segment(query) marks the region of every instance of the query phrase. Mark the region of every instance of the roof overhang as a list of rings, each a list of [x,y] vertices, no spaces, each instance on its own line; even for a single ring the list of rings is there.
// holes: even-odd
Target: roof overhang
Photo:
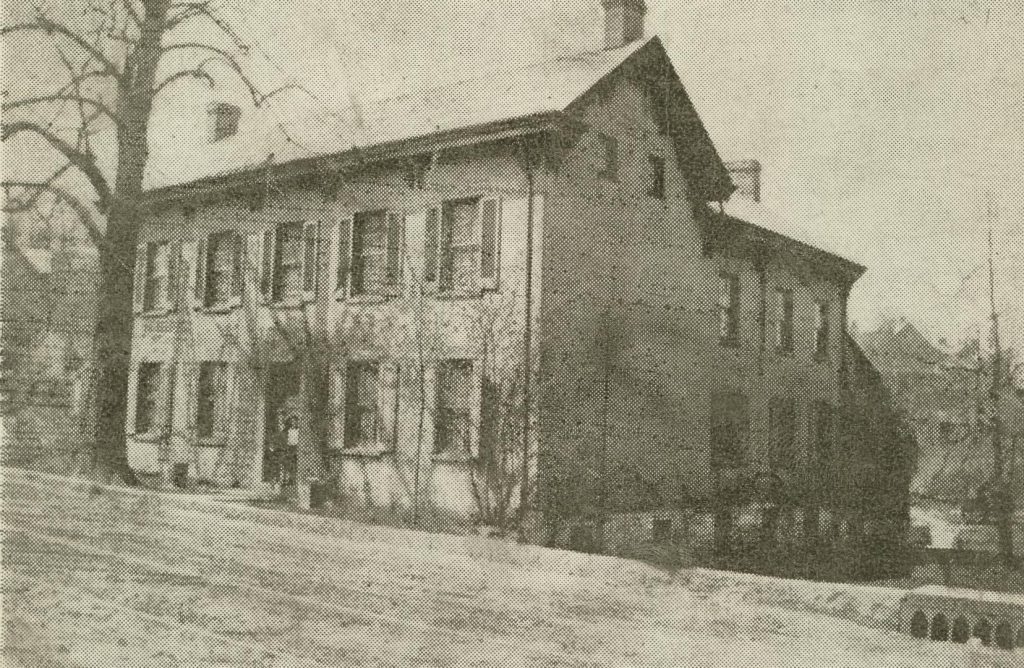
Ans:
[[[363,147],[275,164],[272,153],[264,165],[256,165],[206,178],[147,190],[142,196],[147,204],[171,203],[235,191],[244,191],[260,187],[269,171],[276,182],[324,176],[362,168],[383,162],[469,146],[517,139],[532,135],[554,132],[578,132],[577,123],[563,112],[555,111],[462,128]]]

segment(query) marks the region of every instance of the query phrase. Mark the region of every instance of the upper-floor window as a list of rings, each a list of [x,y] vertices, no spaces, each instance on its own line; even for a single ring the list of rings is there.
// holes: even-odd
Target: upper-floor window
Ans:
[[[197,283],[197,292],[203,306],[212,307],[229,305],[241,295],[241,254],[242,248],[241,237],[233,231],[227,231],[210,235],[204,244],[200,243],[200,256],[197,264],[200,268],[199,283]]]
[[[749,429],[749,403],[746,396],[737,392],[714,393],[711,398],[710,447],[710,457],[712,468],[735,468],[743,466],[747,461]]]
[[[471,453],[473,448],[472,422],[473,378],[474,364],[469,360],[450,360],[439,365],[437,372],[437,392],[434,453]]]
[[[228,363],[219,361],[205,361],[200,364],[197,394],[196,429],[197,437],[201,439],[210,439],[227,434],[228,402],[228,393],[227,389],[228,375]]]
[[[318,224],[314,222],[289,222],[264,232],[263,239],[263,264],[261,278],[261,290],[264,300],[283,303],[308,302],[314,298],[317,288],[319,253],[319,237]]]
[[[818,466],[827,466],[832,463],[833,453],[833,410],[831,405],[824,401],[816,401],[814,405],[812,432],[816,458]]]
[[[600,148],[601,154],[599,158],[600,163],[599,176],[615,181],[618,177],[618,140],[614,137],[602,133],[598,135],[600,142]]]
[[[500,266],[501,226],[501,208],[499,198],[489,197],[447,201],[438,209],[428,209],[426,221],[424,259],[424,284],[441,293],[470,295],[486,289],[497,289]]]
[[[829,355],[830,335],[830,303],[826,301],[818,301],[815,306],[814,345],[814,354],[815,358],[820,360],[825,359]]]
[[[162,372],[162,364],[158,362],[146,362],[139,365],[137,381],[135,409],[134,432],[141,435],[149,434],[159,429],[159,411],[161,398]]]
[[[793,291],[788,289],[777,289],[776,294],[776,347],[779,352],[789,353],[793,351],[794,337],[794,304]]]
[[[659,156],[650,155],[648,156],[651,170],[650,183],[648,190],[648,195],[658,199],[665,199],[665,159]]]
[[[794,400],[787,398],[774,398],[769,403],[769,459],[772,469],[778,470],[791,469],[796,457],[796,406]]]
[[[348,365],[345,387],[345,433],[344,442],[346,448],[362,448],[378,446],[381,419],[378,400],[379,396],[379,363],[370,361],[353,362]]]
[[[146,311],[166,310],[172,307],[173,287],[173,268],[172,245],[167,242],[151,242],[144,245],[143,267],[144,275],[142,286],[141,310]]]
[[[339,236],[339,289],[343,289],[348,280],[350,295],[393,295],[399,293],[401,284],[402,244],[404,221],[400,213],[379,211],[357,213],[351,221],[351,242]],[[344,224],[340,235],[349,234],[348,230]],[[349,276],[344,276],[343,272],[348,272]],[[343,253],[350,257],[343,258]]]
[[[738,274],[722,273],[719,278],[718,317],[720,341],[722,345],[735,346],[739,344],[740,326],[740,280]]]

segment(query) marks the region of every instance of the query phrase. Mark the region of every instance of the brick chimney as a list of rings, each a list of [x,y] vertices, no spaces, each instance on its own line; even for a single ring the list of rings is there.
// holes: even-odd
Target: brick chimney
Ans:
[[[749,199],[755,202],[761,202],[761,177],[762,167],[759,161],[755,159],[747,159],[726,162],[724,163],[736,188],[735,194]]]
[[[241,114],[241,110],[239,106],[233,104],[221,102],[214,102],[209,105],[208,112],[210,119],[210,139],[211,143],[233,136],[237,133]]]
[[[644,0],[601,0],[605,13],[605,49],[616,49],[642,38],[644,34],[644,19],[647,9]]]

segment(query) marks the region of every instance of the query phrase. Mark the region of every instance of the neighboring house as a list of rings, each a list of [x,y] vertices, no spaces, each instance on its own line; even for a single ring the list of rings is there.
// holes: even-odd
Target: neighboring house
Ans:
[[[74,468],[76,454],[81,448],[81,435],[87,410],[95,312],[96,251],[70,211],[57,204],[46,219],[31,211],[7,215],[5,220],[0,308],[0,346],[2,350],[2,374],[0,378],[0,408],[4,423],[2,459],[7,464],[65,472]]]
[[[863,335],[860,340],[867,355],[881,372],[895,401],[914,428],[919,448],[912,490],[918,494],[956,501],[971,500],[994,473],[994,450],[992,444],[992,403],[990,397],[991,371],[975,340],[956,351],[944,351],[933,345],[913,324],[902,318],[896,318]],[[1013,388],[1005,387],[1000,395],[1001,431],[1007,471],[1018,499],[1022,499],[1022,480],[1024,473],[1024,403]]]
[[[852,347],[846,336],[846,299],[863,266],[730,214],[733,184],[658,38],[643,38],[643,2],[606,0],[606,48],[362,105],[358,132],[326,132],[299,140],[279,127],[263,131],[231,104],[213,105],[207,159],[186,163],[176,151],[154,154],[146,188],[151,215],[142,225],[136,270],[136,312],[127,428],[131,466],[155,474],[186,464],[192,477],[233,485],[330,479],[345,504],[502,520],[518,507],[525,473],[537,540],[579,545],[584,531],[605,531],[604,550],[624,552],[633,542],[680,542],[706,521],[720,547],[728,547],[744,524],[744,511],[730,509],[760,475],[807,487],[806,510],[782,513],[771,532],[807,537],[891,520],[865,480],[855,504],[824,488],[848,477],[842,463],[861,447],[842,437],[844,394],[849,390]],[[688,503],[700,513],[679,516]]]

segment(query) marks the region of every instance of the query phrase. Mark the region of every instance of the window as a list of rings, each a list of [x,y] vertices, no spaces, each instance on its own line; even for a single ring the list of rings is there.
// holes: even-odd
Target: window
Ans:
[[[196,428],[197,437],[201,439],[210,439],[226,433],[227,407],[227,388],[228,366],[226,362],[212,361],[200,363],[197,397]]]
[[[301,300],[303,296],[303,262],[304,256],[303,227],[302,223],[288,223],[277,228],[275,242],[276,252],[274,274],[273,296],[275,301],[282,301]]]
[[[357,213],[353,220],[351,278],[351,295],[372,294],[383,294],[387,280],[388,247],[387,214],[383,211]]]
[[[319,256],[320,258],[319,225],[315,222],[291,222],[263,232],[262,266],[260,287],[263,301],[293,304],[314,300],[317,289]]]
[[[783,469],[792,468],[796,454],[795,442],[796,436],[796,410],[795,403],[792,399],[784,398],[774,398],[769,405],[769,457],[773,469]]]
[[[437,381],[437,400],[435,446],[435,453],[470,453],[473,448],[473,441],[471,432],[472,418],[471,402],[472,396],[473,363],[468,360],[453,360],[444,363],[438,368]]]
[[[601,166],[599,172],[599,176],[615,181],[618,177],[618,142],[616,138],[603,134],[599,134],[602,154],[600,160]]]
[[[671,519],[661,518],[657,518],[652,520],[652,540],[656,543],[667,543],[671,541],[671,530],[672,524]]]
[[[749,431],[749,415],[748,400],[745,395],[736,392],[714,393],[711,398],[710,453],[712,468],[736,468],[744,465],[747,457],[747,443]]]
[[[826,402],[815,402],[813,431],[816,457],[819,466],[828,466],[832,465],[833,449],[833,411],[831,405]]]
[[[377,362],[353,362],[348,365],[346,384],[346,418],[344,443],[346,448],[360,448],[377,447],[380,438],[381,417],[378,404],[379,366]]]
[[[718,308],[719,334],[721,345],[737,346],[739,342],[740,290],[739,276],[734,274],[721,274],[719,281],[719,299]]]
[[[134,430],[136,434],[149,434],[159,429],[157,412],[159,407],[162,364],[154,362],[146,362],[139,365],[136,396],[135,417],[135,425]]]
[[[662,157],[651,155],[649,160],[651,171],[651,177],[650,186],[648,190],[648,195],[658,199],[665,199],[665,162]]]
[[[212,235],[209,237],[205,260],[206,264],[205,284],[202,297],[204,306],[221,306],[230,304],[240,293],[240,271],[241,239],[236,233],[229,231]]]
[[[776,320],[777,326],[776,339],[777,351],[790,354],[793,350],[793,327],[794,305],[792,290],[784,289],[777,289],[776,294]]]
[[[815,358],[821,360],[828,357],[829,352],[829,348],[830,328],[829,324],[830,312],[830,304],[827,302],[817,302],[815,314],[815,327],[814,352]]]
[[[146,244],[146,254],[145,277],[143,304],[143,311],[161,310],[170,307],[169,303],[171,271],[171,247],[168,242]]]
[[[467,293],[475,291],[478,287],[478,203],[476,199],[445,203],[442,212],[441,241],[440,290],[444,292]]]

